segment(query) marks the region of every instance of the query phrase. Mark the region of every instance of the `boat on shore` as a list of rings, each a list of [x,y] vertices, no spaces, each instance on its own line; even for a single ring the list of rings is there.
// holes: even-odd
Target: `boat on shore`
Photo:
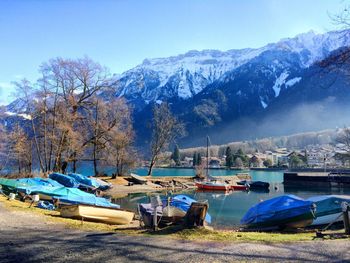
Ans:
[[[61,216],[65,218],[70,218],[86,220],[107,223],[109,224],[124,225],[130,224],[134,217],[134,213],[133,212],[117,208],[107,207],[94,206],[92,205],[78,204],[76,205],[69,205],[63,206],[59,208]]]
[[[276,197],[259,203],[250,208],[241,220],[241,223],[245,228],[253,230],[271,230],[287,228],[299,228],[311,225],[315,217],[315,206],[313,201],[305,200],[293,195],[284,195],[282,196]]]
[[[130,173],[130,177],[132,177],[129,179],[133,182],[140,184],[146,184],[148,180],[141,176],[137,175],[133,173]]]
[[[160,225],[166,225],[179,223],[183,219],[184,219],[192,204],[197,204],[197,201],[185,195],[175,195],[177,196],[162,199],[162,205],[157,207],[156,210],[152,207],[151,203],[143,203],[139,204],[139,212],[143,222],[147,227],[152,227],[153,223],[154,213],[157,212],[157,219]],[[204,222],[211,223],[211,217],[207,212],[205,216]]]
[[[322,195],[320,196],[316,196],[308,198],[307,200],[314,202],[316,206],[316,211],[315,215],[316,217],[311,225],[315,226],[318,225],[324,225],[343,221],[341,204],[344,202],[350,203],[350,196],[336,195]]]

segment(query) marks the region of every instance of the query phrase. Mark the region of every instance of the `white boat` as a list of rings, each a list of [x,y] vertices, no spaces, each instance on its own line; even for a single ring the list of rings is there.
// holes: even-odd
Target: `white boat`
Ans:
[[[60,207],[60,216],[67,218],[73,218],[87,220],[96,221],[111,224],[117,224],[119,225],[130,224],[134,217],[134,213],[130,211],[114,208],[102,207],[87,205],[78,204],[80,205],[74,205],[64,206]]]
[[[340,195],[325,195],[321,196],[316,196],[306,199],[313,202],[314,202],[316,206],[316,211],[315,215],[316,217],[311,225],[315,226],[318,225],[324,225],[332,223],[339,222],[343,221],[342,210],[341,203],[344,202],[350,203],[350,196]]]

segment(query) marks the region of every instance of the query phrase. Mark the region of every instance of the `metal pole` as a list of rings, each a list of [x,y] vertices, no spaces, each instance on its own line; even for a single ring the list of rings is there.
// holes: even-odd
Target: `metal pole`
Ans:
[[[209,136],[207,136],[207,163],[206,176],[208,179],[209,171]]]
[[[347,202],[343,202],[341,203],[343,215],[343,220],[344,224],[345,232],[346,235],[350,235],[350,230],[349,213],[349,204]]]

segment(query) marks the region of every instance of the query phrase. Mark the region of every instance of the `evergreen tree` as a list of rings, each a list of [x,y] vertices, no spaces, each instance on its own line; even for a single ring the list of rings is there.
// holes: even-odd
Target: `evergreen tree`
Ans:
[[[265,161],[264,159],[263,165],[268,168],[269,167],[273,166],[272,165],[272,161],[270,159],[266,159]]]
[[[233,158],[232,152],[230,147],[227,147],[226,150],[225,154],[226,156],[226,167],[229,168],[233,166],[234,159]]]
[[[200,153],[198,153],[197,156],[197,165],[201,165],[202,163],[202,158]]]
[[[175,144],[174,151],[171,158],[172,158],[177,166],[180,166],[181,162],[180,164],[180,152],[177,144],[176,146]]]
[[[198,161],[197,158],[197,154],[198,153],[194,152],[193,157],[193,166],[197,166]]]

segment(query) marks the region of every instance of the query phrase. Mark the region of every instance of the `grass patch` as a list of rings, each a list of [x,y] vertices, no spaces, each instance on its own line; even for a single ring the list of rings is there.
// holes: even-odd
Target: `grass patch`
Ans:
[[[83,223],[79,220],[59,217],[59,211],[50,211],[33,207],[29,208],[29,203],[20,202],[16,200],[8,201],[6,197],[0,195],[0,201],[4,204],[6,208],[14,211],[18,211],[26,213],[31,213],[43,216],[43,219],[48,222],[63,224],[67,227],[86,231],[90,231],[124,233],[129,235],[158,236],[164,236],[177,239],[196,241],[207,241],[230,242],[288,242],[311,241],[315,239],[315,232],[289,233],[254,232],[243,232],[224,230],[214,230],[203,228],[184,229],[180,226],[174,226],[168,227],[156,232],[142,229],[136,226],[130,227],[120,226],[84,221]]]

